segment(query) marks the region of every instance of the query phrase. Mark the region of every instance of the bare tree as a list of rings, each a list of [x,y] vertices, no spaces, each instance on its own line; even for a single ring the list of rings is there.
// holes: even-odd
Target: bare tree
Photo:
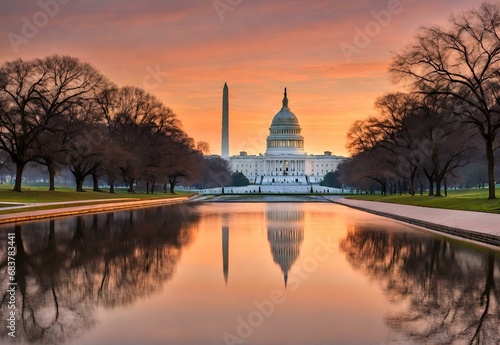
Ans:
[[[422,27],[414,42],[400,53],[396,54],[390,68],[395,81],[405,79],[409,80],[416,89],[425,94],[438,94],[449,95],[462,102],[463,108],[460,114],[463,124],[473,125],[483,138],[488,167],[489,199],[495,199],[495,157],[494,153],[497,143],[497,134],[500,127],[500,37],[498,32],[500,24],[500,8],[498,4],[489,4],[485,3],[478,9],[465,12],[459,15],[451,15],[448,29],[436,27]]]
[[[119,89],[111,87],[102,91],[96,98],[106,122],[109,136],[113,137],[113,142],[127,152],[126,156],[121,159],[119,168],[122,176],[129,187],[129,192],[134,192],[134,185],[141,178],[151,182],[157,179],[159,163],[164,152],[165,140],[185,135],[176,116],[171,109],[162,104],[157,98],[142,89],[134,87],[124,87]]]
[[[0,68],[0,148],[8,153],[16,165],[16,181],[14,190],[21,192],[22,175],[25,165],[40,155],[37,149],[39,142],[37,141],[43,133],[56,131],[60,120],[65,114],[68,108],[92,98],[101,85],[105,82],[105,78],[90,65],[71,57],[54,55],[46,58],[26,61],[19,59],[3,64]]]
[[[464,167],[472,162],[475,158],[476,151],[475,146],[474,133],[470,127],[465,128],[461,123],[457,121],[455,114],[455,108],[457,101],[448,96],[430,95],[423,99],[419,111],[415,113],[407,119],[407,127],[411,128],[419,143],[419,148],[418,155],[414,156],[423,163],[423,170],[430,183],[429,195],[434,195],[433,183],[436,185],[435,196],[441,196],[441,186],[446,175],[454,174],[457,169]]]
[[[128,152],[120,162],[119,168],[122,176],[129,187],[129,192],[134,192],[134,186],[139,180],[146,184],[146,189],[154,191],[154,187],[157,182],[163,182],[168,178],[172,191],[181,178],[193,178],[198,168],[195,158],[201,156],[200,152],[195,149],[193,140],[187,136],[174,112],[152,95],[139,88],[131,87],[125,87],[120,89],[114,88],[106,89],[96,98],[105,119],[109,134],[122,150]],[[208,145],[202,144],[199,148],[203,150],[208,150]]]
[[[208,142],[204,141],[198,141],[196,145],[196,150],[200,152],[201,154],[205,156],[209,154],[210,154],[210,147]]]
[[[362,164],[366,176],[381,184],[383,194],[386,193],[389,175],[396,180],[401,194],[403,189],[408,190],[414,195],[417,172],[422,162],[414,159],[414,153],[419,147],[419,143],[412,130],[407,127],[407,118],[415,112],[419,105],[419,99],[415,94],[389,93],[377,99],[375,103],[377,114],[369,117],[366,121],[356,121],[348,133],[347,147],[351,153],[356,153],[355,163],[359,164],[359,160],[366,160],[367,164]],[[370,153],[370,155],[360,155],[364,152]],[[383,169],[388,170],[383,173]]]
[[[103,131],[103,139],[99,146],[99,163],[104,175],[108,182],[111,194],[115,194],[115,184],[120,179],[121,175],[120,167],[125,165],[125,158],[128,153],[122,143],[116,135],[110,134],[106,127]]]
[[[9,176],[7,175],[13,176],[14,167],[10,158],[10,156],[8,156],[6,152],[0,150],[0,184],[4,184],[6,180],[6,175]]]
[[[399,174],[403,170],[403,179],[409,178],[409,190],[411,195],[415,195],[415,187],[417,172],[422,162],[415,158],[415,152],[420,149],[420,142],[412,128],[408,126],[408,118],[412,116],[418,108],[421,100],[414,94],[396,93],[390,93],[376,99],[375,106],[379,113],[378,117],[373,119],[371,125],[380,133],[379,146],[387,150],[389,155],[395,156],[397,165],[396,169]]]
[[[200,174],[199,178],[194,181],[191,185],[200,188],[208,188],[221,187],[230,185],[231,181],[231,176],[230,169],[228,161],[218,156],[203,156],[200,166]]]
[[[391,194],[397,189],[401,193],[409,192],[412,196],[416,194],[417,181],[423,172],[429,181],[429,195],[441,196],[441,184],[447,174],[454,174],[456,170],[470,163],[474,157],[474,140],[471,128],[464,128],[455,115],[457,101],[449,96],[429,95],[424,97],[417,94],[391,93],[378,98],[376,102],[377,115],[371,116],[364,122],[356,121],[348,134],[348,150],[354,154],[352,161],[341,167],[341,176],[344,182],[350,181],[352,186],[359,186],[361,180],[368,178],[379,183],[383,194],[388,190]],[[434,191],[434,184],[436,184],[436,195]]]
[[[183,178],[186,182],[190,181],[192,182],[198,180],[202,171],[203,161],[202,163],[203,158],[199,152],[194,149],[194,145],[192,139],[186,137],[184,140],[171,142],[166,149],[170,154],[166,155],[163,165],[170,187],[170,193],[175,193],[175,188]]]
[[[376,144],[380,139],[380,133],[375,131],[371,124],[375,121],[374,117],[371,117],[366,120],[358,120],[353,123],[350,128],[347,134],[347,138],[346,147],[351,155],[354,155],[364,151],[367,151],[374,148]]]
[[[102,145],[101,144],[104,139],[102,124],[103,120],[96,103],[92,100],[80,103],[68,108],[66,116],[59,126],[59,132],[63,134],[63,139],[61,144],[63,152],[62,159],[64,164],[66,164],[75,178],[76,186],[76,191],[83,192],[83,184],[87,176],[95,172],[100,165]]]
[[[393,171],[394,167],[394,163],[387,159],[388,158],[387,151],[380,148],[374,148],[374,150],[361,152],[354,156],[350,159],[342,162],[338,168],[340,182],[345,185],[361,190],[368,190],[373,193],[379,185],[382,196],[387,194],[391,182],[395,177]]]

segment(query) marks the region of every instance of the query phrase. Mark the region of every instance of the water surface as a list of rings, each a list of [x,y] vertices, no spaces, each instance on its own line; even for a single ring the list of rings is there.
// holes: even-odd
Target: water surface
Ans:
[[[16,233],[17,326],[15,339],[10,339],[7,328],[0,329],[1,343],[25,344],[237,344],[499,344],[498,326],[500,322],[500,256],[498,252],[441,236],[401,223],[329,203],[212,203],[195,205],[176,205],[5,226],[0,229],[0,275],[2,287],[7,286],[6,261],[7,233]],[[4,293],[0,310],[4,321],[8,311]]]

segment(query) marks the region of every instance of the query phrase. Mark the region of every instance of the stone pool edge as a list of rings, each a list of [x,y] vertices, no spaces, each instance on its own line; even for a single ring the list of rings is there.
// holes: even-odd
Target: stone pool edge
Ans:
[[[69,216],[75,216],[96,213],[138,208],[159,206],[182,203],[189,201],[193,197],[174,197],[176,198],[155,199],[151,200],[129,201],[105,204],[101,204],[82,206],[70,206],[46,210],[30,211],[14,213],[10,214],[0,215],[0,224],[4,224],[39,220]]]
[[[459,237],[498,247],[500,247],[500,236],[485,233],[462,229],[434,223],[404,216],[398,215],[393,213],[376,210],[356,205],[341,202],[341,198],[337,200],[333,199],[325,199],[332,203],[348,207],[369,213],[400,221],[442,233]]]

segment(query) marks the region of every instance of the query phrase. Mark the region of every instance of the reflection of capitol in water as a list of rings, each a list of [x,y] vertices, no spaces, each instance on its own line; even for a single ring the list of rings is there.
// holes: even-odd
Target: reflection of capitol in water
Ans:
[[[288,273],[300,254],[300,247],[303,241],[304,233],[304,213],[294,205],[290,205],[281,205],[277,208],[273,210],[271,205],[267,212],[267,220],[268,240],[271,246],[271,250],[274,262],[280,267],[284,277],[285,286],[287,285]]]
[[[269,204],[266,214],[267,226],[267,236],[271,249],[272,256],[274,261],[280,268],[284,277],[285,287],[287,284],[288,276],[289,272],[299,256],[300,252],[300,247],[303,241],[304,235],[304,213],[298,205],[290,204]],[[229,273],[229,264],[230,228],[227,214],[222,214],[222,262],[224,280],[227,286]]]

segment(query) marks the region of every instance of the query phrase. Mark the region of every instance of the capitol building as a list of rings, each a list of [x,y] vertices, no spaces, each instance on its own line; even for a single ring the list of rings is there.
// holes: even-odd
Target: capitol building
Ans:
[[[273,118],[270,126],[265,153],[257,155],[248,155],[245,151],[236,156],[228,157],[228,104],[227,100],[228,90],[226,84],[224,88],[223,113],[222,157],[228,159],[232,172],[242,172],[249,180],[251,184],[260,185],[308,185],[320,183],[328,172],[333,172],[344,159],[340,156],[336,156],[327,151],[322,155],[307,154],[304,149],[304,138],[301,134],[302,130],[297,117],[290,109],[286,87],[281,109]]]

